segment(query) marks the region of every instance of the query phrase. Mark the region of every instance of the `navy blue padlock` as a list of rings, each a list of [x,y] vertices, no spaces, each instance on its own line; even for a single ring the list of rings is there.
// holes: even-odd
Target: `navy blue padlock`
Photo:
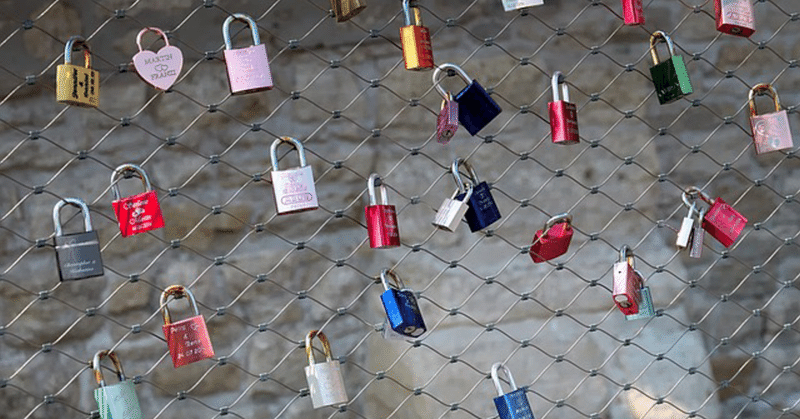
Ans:
[[[525,392],[524,388],[517,388],[516,384],[509,370],[502,363],[498,362],[492,365],[491,376],[499,396],[493,399],[500,419],[535,419]],[[502,368],[511,386],[514,390],[508,393],[503,393],[498,375],[498,369]]]
[[[381,300],[385,309],[391,329],[400,334],[412,337],[418,337],[425,333],[426,329],[417,301],[412,290],[406,289],[403,283],[395,273],[385,268],[381,273],[381,280],[385,290],[381,296]],[[387,276],[391,276],[394,280],[396,287],[392,287],[388,280]]]
[[[454,70],[468,86],[455,95],[454,100],[458,103],[459,111],[459,121],[471,135],[475,135],[501,113],[502,109],[489,95],[481,85],[475,80],[469,78],[465,71],[455,64],[446,63],[437,67],[433,74],[433,84],[445,98],[447,94],[440,84],[438,79],[440,72],[450,69]]]
[[[466,195],[467,190],[459,172],[459,167],[463,165],[467,168],[472,184],[472,194],[467,201],[469,207],[465,214],[466,219],[471,231],[476,232],[482,230],[500,219],[501,215],[497,206],[491,194],[489,186],[486,182],[480,182],[478,177],[471,165],[461,158],[456,158],[451,165],[451,171],[459,190],[456,200],[463,200]]]

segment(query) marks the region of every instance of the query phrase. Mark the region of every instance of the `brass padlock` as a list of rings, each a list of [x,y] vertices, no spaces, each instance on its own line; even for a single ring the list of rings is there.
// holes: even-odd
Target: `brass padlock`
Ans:
[[[336,17],[337,22],[343,22],[348,20],[360,13],[367,6],[365,0],[331,0],[331,7]]]
[[[428,28],[423,26],[421,14],[419,7],[410,5],[410,0],[403,0],[402,4],[405,26],[400,28],[400,36],[405,66],[406,69],[416,71],[433,69],[434,65],[430,32]]]
[[[65,63],[57,67],[56,93],[58,102],[85,107],[97,107],[99,102],[99,72],[91,69],[91,54],[90,47],[83,37],[77,36],[71,36],[67,42],[65,48]],[[83,67],[72,65],[71,62],[72,50],[82,47],[85,63]]]

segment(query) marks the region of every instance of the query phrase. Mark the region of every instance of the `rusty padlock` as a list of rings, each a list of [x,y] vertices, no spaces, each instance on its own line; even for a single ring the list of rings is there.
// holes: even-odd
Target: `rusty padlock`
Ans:
[[[555,216],[549,219],[542,230],[538,230],[535,234],[529,253],[534,263],[541,263],[555,258],[565,254],[568,250],[574,233],[571,226],[572,216],[568,213],[564,213]]]
[[[769,83],[763,83],[755,86],[749,92],[750,121],[752,130],[756,154],[761,154],[769,152],[794,148],[791,131],[786,110],[782,110],[777,92]],[[765,94],[773,99],[776,112],[759,115],[756,108],[755,95]]]
[[[715,0],[715,10],[717,31],[743,37],[750,37],[755,31],[755,20],[754,9],[751,0]]]
[[[97,107],[99,103],[99,82],[100,76],[98,71],[92,69],[91,51],[89,45],[82,36],[72,36],[67,41],[64,54],[65,62],[57,67],[56,84],[56,98],[58,102],[84,107]],[[72,50],[82,48],[84,55],[84,67],[72,65]]]
[[[330,4],[336,18],[337,22],[344,22],[359,14],[367,6],[365,0],[331,0]]]
[[[175,368],[212,357],[214,353],[205,321],[198,309],[193,295],[190,290],[180,285],[172,285],[162,293],[160,302],[164,324],[162,327],[173,363]],[[169,295],[175,298],[187,297],[195,315],[189,318],[176,322],[172,322],[167,304]]]
[[[746,225],[747,219],[723,200],[718,197],[712,202],[709,196],[697,187],[690,187],[684,192],[691,197],[696,196],[711,206],[705,213],[702,219],[702,228],[726,247],[730,247],[734,243],[741,233]]]

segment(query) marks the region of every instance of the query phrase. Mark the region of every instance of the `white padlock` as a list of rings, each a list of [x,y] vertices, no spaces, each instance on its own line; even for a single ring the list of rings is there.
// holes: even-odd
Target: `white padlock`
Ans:
[[[318,209],[318,200],[311,166],[307,165],[303,146],[301,142],[291,137],[280,137],[271,144],[271,161],[272,167],[271,176],[274,198],[278,215],[288,214]],[[278,165],[277,147],[284,142],[294,146],[299,155],[300,167],[283,170],[279,170]]]
[[[445,199],[437,212],[433,225],[439,228],[450,232],[454,232],[463,218],[466,212],[469,208],[468,202],[472,195],[472,184],[468,184],[466,194],[462,200],[457,200],[456,196],[464,192],[459,189],[455,191],[451,198]]]
[[[305,367],[305,372],[313,407],[316,409],[322,407],[342,404],[347,403],[348,399],[342,375],[340,369],[340,362],[332,360],[331,347],[324,333],[320,331],[314,330],[307,334],[305,342],[306,353],[309,361],[309,365]],[[312,340],[316,335],[322,343],[324,353],[326,357],[326,362],[316,363],[313,354]]]

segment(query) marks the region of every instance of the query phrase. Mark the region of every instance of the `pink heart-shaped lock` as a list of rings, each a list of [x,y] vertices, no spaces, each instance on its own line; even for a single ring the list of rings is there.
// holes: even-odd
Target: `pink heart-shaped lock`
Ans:
[[[137,44],[139,51],[133,58],[133,64],[140,78],[150,85],[162,90],[167,90],[174,84],[180,73],[183,63],[183,58],[182,53],[179,48],[170,45],[166,34],[158,28],[152,27],[148,27],[141,30],[137,36]],[[166,45],[160,49],[157,53],[147,50],[142,50],[141,41],[142,35],[148,31],[152,31],[160,35],[163,39]]]

